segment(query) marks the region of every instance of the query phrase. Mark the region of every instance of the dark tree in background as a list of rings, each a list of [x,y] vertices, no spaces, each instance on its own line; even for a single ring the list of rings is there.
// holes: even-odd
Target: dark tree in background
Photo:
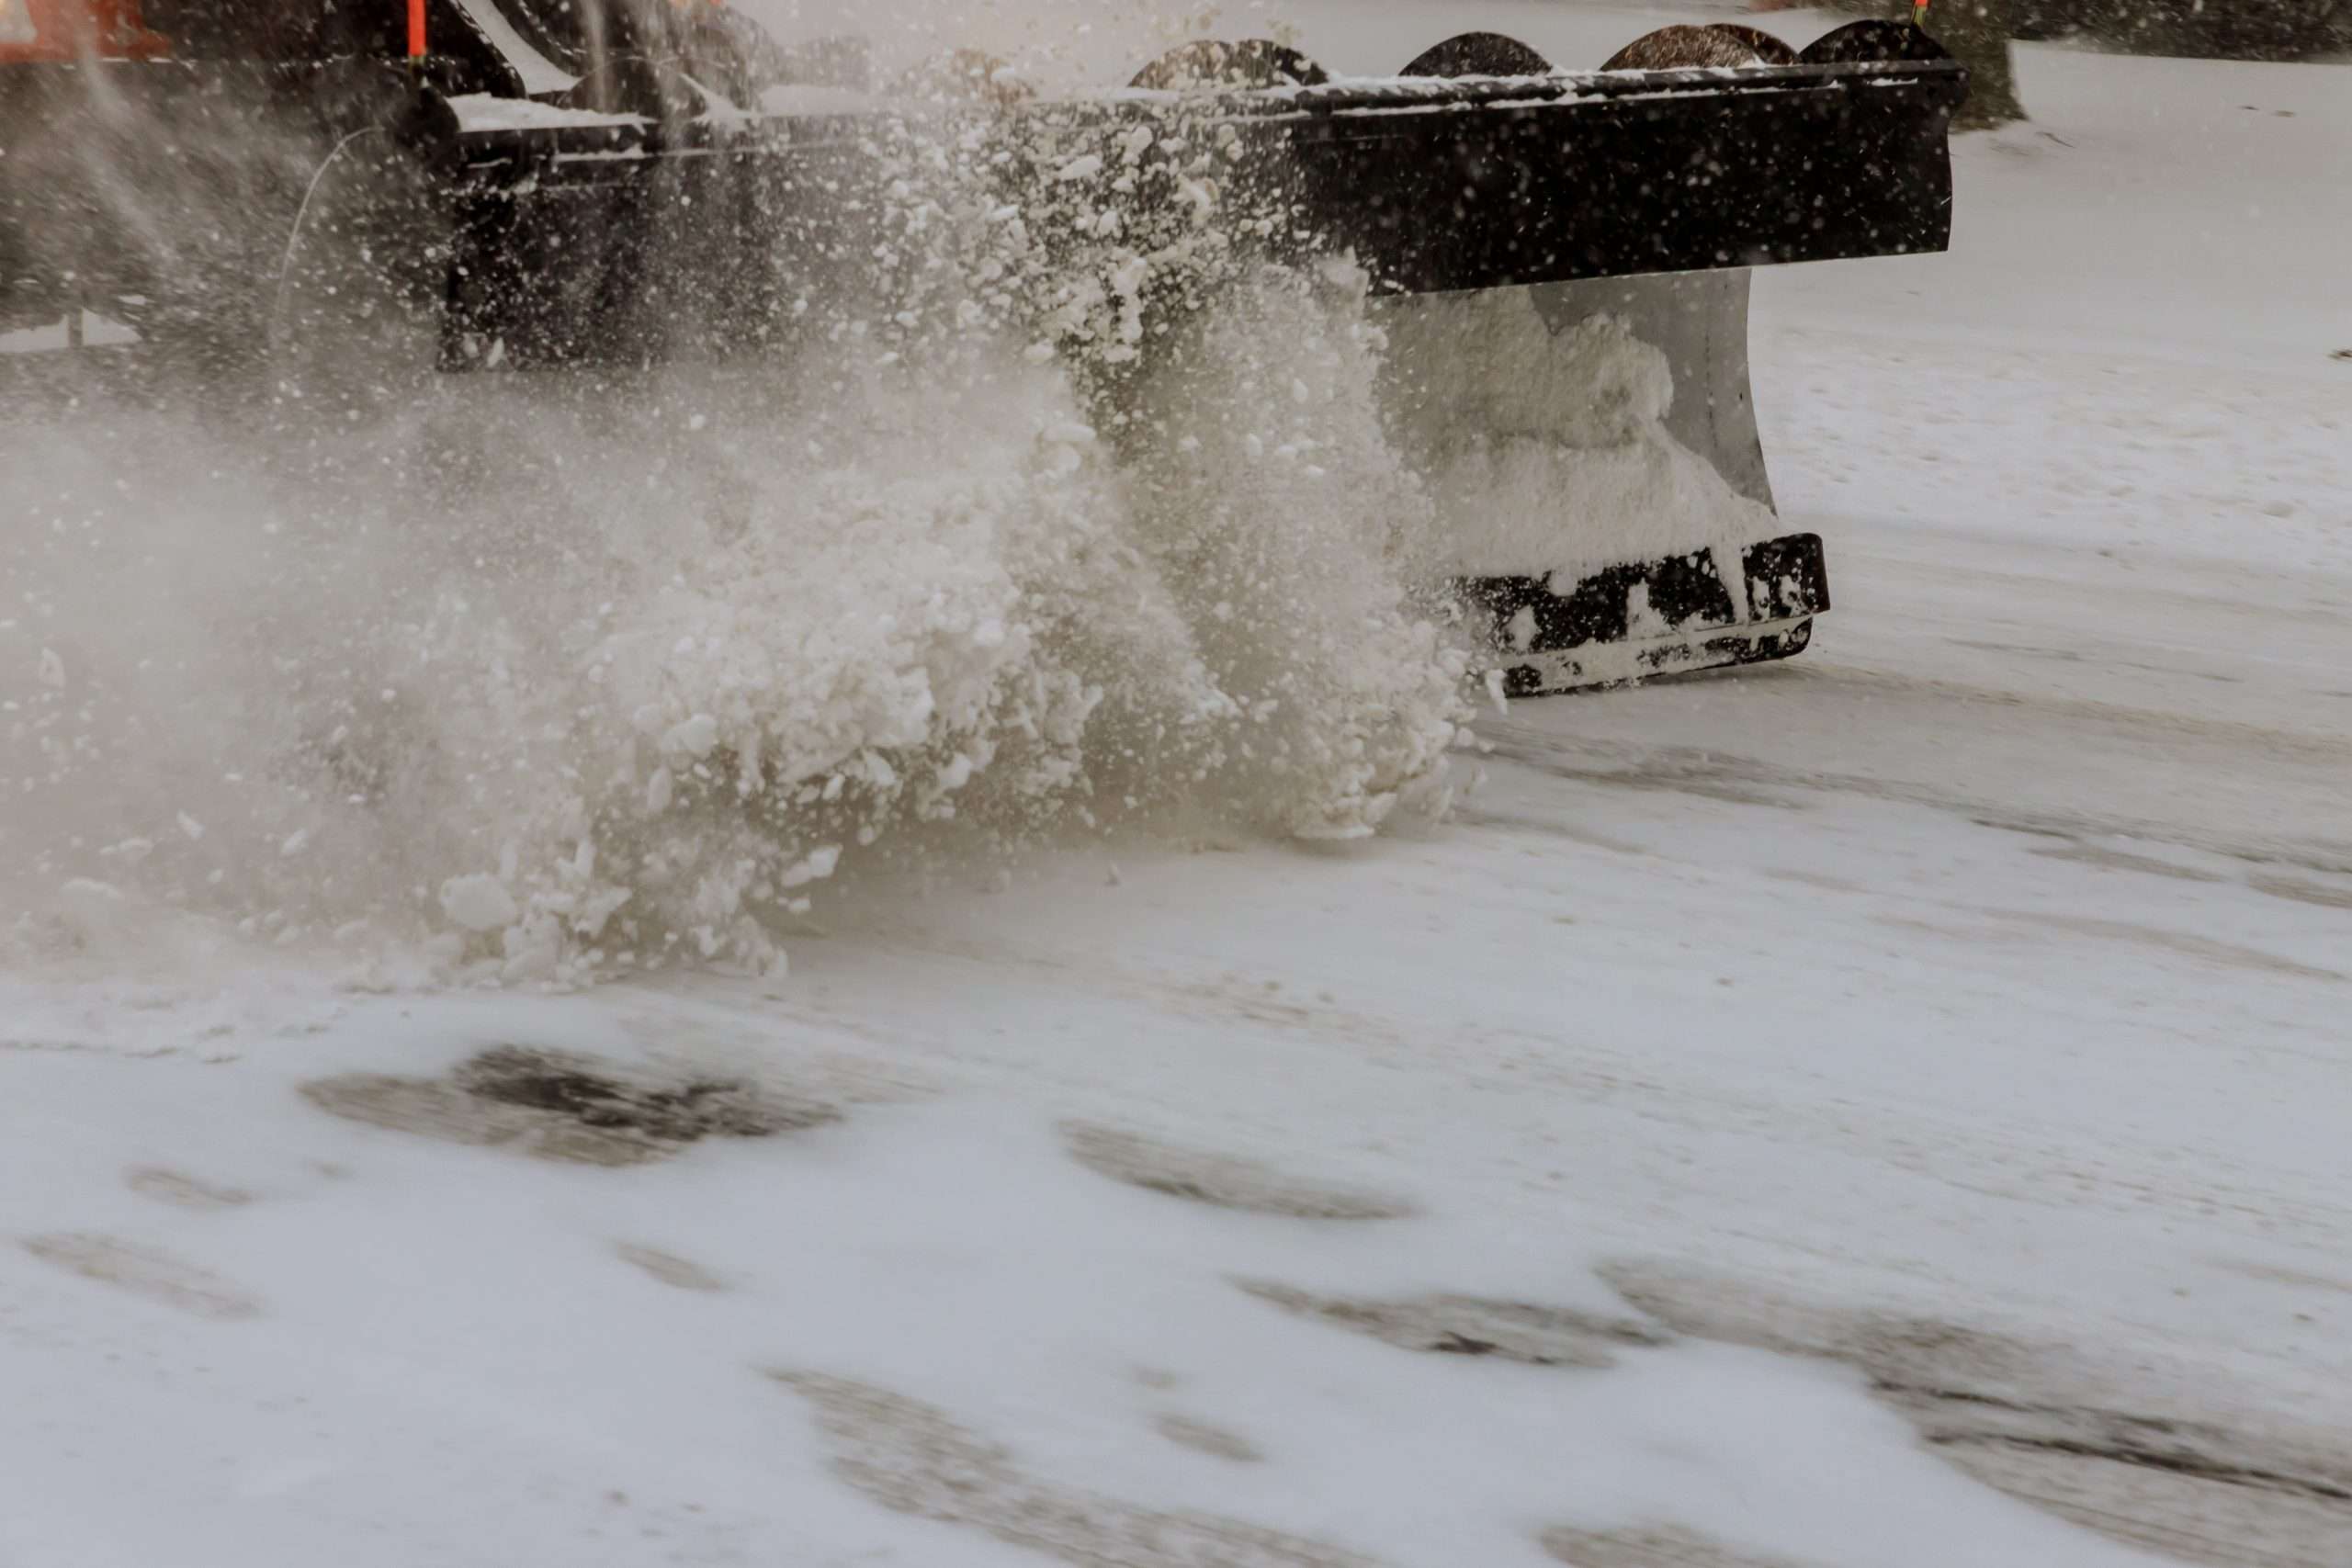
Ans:
[[[1985,129],[2026,118],[2016,89],[2009,42],[2024,15],[2054,16],[2061,8],[2070,11],[2102,0],[1930,0],[1925,22],[1928,32],[1971,72],[1970,96],[1953,121],[1956,130]],[[1777,11],[1816,3],[1830,9],[1908,22],[1913,17],[1912,0],[1747,0],[1751,11]],[[2130,4],[2132,0],[2103,0],[2111,4]],[[2350,6],[2352,0],[2328,0]]]
[[[1996,12],[2006,17],[2009,37],[2028,41],[2076,38],[2094,46],[2130,53],[2289,62],[2352,52],[2352,0],[1996,0],[1973,6],[1966,0],[1936,0],[1929,15],[1929,29],[1959,52],[1960,35],[1974,36],[1978,24]],[[1908,0],[1749,0],[1750,10],[1773,11],[1815,5],[1860,15],[1887,16],[1894,6],[1906,17]],[[2007,60],[1971,43],[1963,57],[2008,81]]]
[[[1955,122],[1959,129],[1977,129],[2023,118],[2007,39],[2077,39],[2097,47],[2132,53],[2272,61],[2352,54],[2352,0],[1932,0],[1928,20],[1928,30],[1970,68],[1973,83],[1971,100]],[[1770,11],[1815,3],[1857,14],[1908,17],[1908,0],[1748,0],[1753,10]]]
[[[2352,0],[2014,0],[2014,37],[2033,39],[2080,35],[2104,46],[2138,53],[2283,61],[2352,48]]]
[[[2012,0],[1934,0],[1927,18],[1928,30],[1970,71],[1970,95],[1954,120],[1955,130],[1982,129],[2026,118],[2016,89],[2009,46],[2014,18]]]

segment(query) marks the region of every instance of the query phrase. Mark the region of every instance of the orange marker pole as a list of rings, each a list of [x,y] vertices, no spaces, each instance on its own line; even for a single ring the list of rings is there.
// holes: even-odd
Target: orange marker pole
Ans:
[[[412,62],[421,61],[427,53],[426,12],[426,0],[408,0],[407,13],[408,22],[408,55]]]
[[[1913,0],[1911,20],[1913,27],[1923,28],[1930,0]]]

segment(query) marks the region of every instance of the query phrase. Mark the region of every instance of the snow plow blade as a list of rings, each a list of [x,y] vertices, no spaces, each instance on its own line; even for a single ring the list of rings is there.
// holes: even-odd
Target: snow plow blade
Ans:
[[[366,0],[322,13],[279,0],[188,9],[122,0],[52,0],[30,35],[0,47],[0,328],[88,308],[157,343],[191,340],[217,362],[265,339],[311,405],[399,397],[406,374],[732,356],[789,345],[809,320],[902,320],[909,222],[1013,216],[1035,231],[1047,271],[1100,238],[1213,232],[1238,261],[1308,266],[1346,259],[1374,296],[1400,302],[1522,291],[1554,333],[1590,350],[1591,331],[1638,332],[1680,393],[1619,445],[1676,481],[1679,452],[1704,460],[1725,495],[1769,513],[1770,500],[1747,389],[1746,270],[1757,265],[1942,250],[1951,231],[1948,128],[1966,75],[1917,28],[1860,21],[1800,51],[1747,27],[1665,28],[1591,72],[1561,71],[1515,39],[1469,33],[1434,46],[1391,78],[1335,79],[1292,49],[1261,41],[1182,45],[1114,92],[1042,100],[982,56],[885,82],[853,39],[782,48],[732,9],[695,0]],[[1447,574],[1510,687],[1539,691],[1795,652],[1827,598],[1817,539],[1792,535],[1747,552],[1751,585],[1719,536],[1696,553],[1647,536],[1577,578],[1544,561],[1479,560]],[[1076,361],[1148,358],[1203,299],[1136,296],[1118,343],[1052,309],[1053,278],[1027,292],[991,287],[993,323],[1056,338]],[[1099,243],[1075,272],[1114,270]]]
[[[481,363],[467,349],[499,341],[507,367],[741,346],[748,318],[838,277],[879,195],[877,148],[984,139],[1002,200],[1023,205],[1069,175],[1071,161],[1148,136],[1147,167],[1172,147],[1216,143],[1220,189],[1209,222],[1258,218],[1253,243],[1274,258],[1352,253],[1379,291],[1406,294],[1932,251],[1948,243],[1951,186],[1945,135],[1966,75],[1917,28],[1857,22],[1800,53],[1744,27],[1669,28],[1636,42],[1601,71],[1565,72],[1498,35],[1466,34],[1429,50],[1392,79],[1333,79],[1295,51],[1263,42],[1183,45],[1115,93],[1037,100],[991,69],[879,82],[857,47],[781,49],[725,7],[618,0],[416,0],[407,10],[429,52],[403,60],[399,0],[361,0],[322,21],[287,0],[246,0],[190,13],[183,39],[149,30],[134,0],[61,0],[31,16],[57,32],[0,48],[0,321],[22,319],[75,295],[93,307],[274,281],[322,173],[340,163],[397,161],[425,173],[443,207],[406,239],[447,257],[448,368]],[[1102,197],[1131,220],[1165,196],[1146,185]],[[591,12],[605,19],[595,49],[557,36]],[[243,238],[252,254],[208,254]]]
[[[1313,118],[1287,129],[1291,153],[1307,165],[1311,209],[1328,221],[1330,237],[1367,259],[1378,287],[1406,294],[1943,250],[1950,236],[1951,188],[1944,125],[1958,94],[1957,68],[1946,62],[1924,68],[1878,64],[1766,67],[1740,73],[1668,72],[1555,78],[1543,83],[1482,82],[1439,93],[1408,85],[1298,98]]]
[[[1812,617],[1831,608],[1821,540],[1816,534],[1797,534],[1758,542],[1740,553],[1745,604],[1736,604],[1713,554],[1707,551],[1617,566],[1559,586],[1531,577],[1496,577],[1465,581],[1462,591],[1495,626],[1527,626],[1525,639],[1507,638],[1491,659],[1509,696],[1532,695],[1582,687],[1619,684],[1690,670],[1767,661],[1800,653],[1810,642]]]
[[[1277,46],[1238,46],[1221,83],[1213,56],[1138,82],[1170,81],[1196,90],[1140,87],[1115,96],[929,109],[876,100],[828,113],[739,118],[512,114],[502,105],[468,99],[447,161],[461,171],[448,368],[472,365],[492,342],[509,367],[739,345],[760,314],[829,281],[822,260],[860,245],[857,189],[877,143],[905,137],[949,141],[973,128],[1012,154],[1000,195],[1023,205],[1091,150],[1142,133],[1159,146],[1217,141],[1230,175],[1226,207],[1283,220],[1259,244],[1272,260],[1346,254],[1366,268],[1375,293],[1410,294],[1939,251],[1949,243],[1951,189],[1946,131],[1966,76],[1917,30],[1861,22],[1781,65],[1552,73],[1530,51],[1485,61],[1538,66],[1542,73],[1440,75],[1338,81]],[[1149,197],[1108,197],[1131,217]]]

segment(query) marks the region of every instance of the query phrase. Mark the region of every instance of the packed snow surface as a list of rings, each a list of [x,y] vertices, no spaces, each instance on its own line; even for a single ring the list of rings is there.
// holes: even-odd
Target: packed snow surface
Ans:
[[[2352,518],[2342,208],[2317,198],[2352,135],[2345,68],[2211,65],[2020,50],[2029,125],[1961,142],[1955,252],[1759,276],[1758,390],[1786,525],[1826,534],[1839,607],[1791,665],[1485,714],[1458,750],[1455,682],[1400,591],[1413,529],[1439,505],[1374,418],[1382,331],[1343,290],[1275,288],[1224,317],[1184,372],[1125,406],[1170,427],[1137,484],[1061,370],[1081,344],[1123,341],[1116,267],[1070,295],[1070,336],[974,347],[948,384],[894,374],[887,314],[797,389],[656,378],[591,400],[536,382],[467,385],[404,427],[253,437],[228,413],[8,406],[0,557],[0,1562],[9,1566],[736,1562],[1603,1568],[2338,1568],[2352,1558],[2347,997],[2352,976]],[[1341,69],[1391,69],[1447,30],[1501,24],[1567,63],[1593,63],[1661,17],[1498,5],[1311,9],[1301,41]],[[658,974],[549,992],[532,921],[580,922],[616,892],[672,954]],[[755,977],[697,961],[697,924],[727,942],[731,896],[764,884],[792,964]]]

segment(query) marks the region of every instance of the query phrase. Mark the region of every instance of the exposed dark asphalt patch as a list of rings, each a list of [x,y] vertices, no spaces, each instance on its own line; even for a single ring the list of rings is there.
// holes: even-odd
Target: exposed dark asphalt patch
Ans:
[[[754,1138],[812,1127],[838,1119],[839,1111],[828,1103],[783,1096],[742,1080],[663,1076],[565,1052],[502,1044],[462,1062],[442,1080],[375,1074],[346,1074],[306,1083],[300,1090],[315,1106],[350,1120],[469,1145],[503,1147],[560,1162],[622,1167],[662,1159],[706,1137]]]
[[[1977,1481],[2113,1539],[2214,1568],[2343,1568],[2352,1562],[2352,1457],[2335,1434],[2298,1433],[2283,1423],[2253,1416],[2243,1429],[2184,1413],[2137,1413],[2115,1407],[2123,1394],[2063,1348],[2037,1346],[1930,1319],[1817,1306],[1692,1269],[1623,1261],[1601,1270],[1629,1303],[1684,1335],[1848,1363],[1866,1374],[1872,1394],[1910,1420],[1928,1448]]]
[[[660,1282],[676,1289],[703,1292],[720,1292],[728,1288],[724,1279],[698,1264],[661,1248],[632,1243],[615,1243],[615,1255]]]
[[[43,1262],[154,1303],[194,1316],[218,1320],[239,1320],[260,1316],[264,1308],[258,1297],[208,1270],[166,1253],[100,1233],[54,1233],[24,1239],[24,1251]]]
[[[2248,885],[2256,891],[2274,897],[2328,908],[2352,909],[2352,886],[2328,886],[2308,880],[2278,875],[2256,875],[2249,878]]]
[[[2220,874],[2094,843],[2073,842],[2059,846],[2035,848],[2029,852],[2040,857],[2089,865],[2104,869],[2141,874],[2200,884],[2219,884],[2230,880]]]
[[[1006,1446],[989,1441],[934,1406],[873,1385],[824,1374],[778,1370],[768,1374],[808,1401],[832,1453],[833,1473],[869,1500],[899,1513],[950,1523],[1081,1568],[1380,1568],[1374,1559],[1320,1541],[1203,1512],[1151,1508],[1029,1474]]]
[[[214,1184],[165,1167],[135,1167],[125,1173],[126,1186],[139,1194],[177,1208],[201,1211],[241,1207],[253,1201],[253,1194],[243,1190]]]
[[[1548,1554],[1572,1568],[1800,1568],[1783,1559],[1769,1559],[1738,1553],[1696,1532],[1673,1526],[1623,1530],[1588,1531],[1562,1528],[1544,1531],[1540,1541]]]
[[[1184,1416],[1170,1414],[1156,1417],[1153,1428],[1172,1444],[1236,1463],[1259,1462],[1265,1455],[1248,1438],[1226,1427]]]
[[[1404,1198],[1299,1178],[1250,1159],[1186,1149],[1140,1134],[1090,1123],[1069,1122],[1060,1128],[1066,1148],[1079,1163],[1102,1176],[1137,1187],[1217,1208],[1299,1219],[1360,1221],[1409,1217],[1417,1209]]]
[[[687,1144],[706,1136],[757,1137],[816,1124],[834,1117],[830,1108],[787,1105],[738,1079],[691,1078],[673,1084],[616,1077],[615,1069],[582,1056],[501,1045],[460,1064],[451,1080],[459,1090],[485,1100],[554,1113],[589,1127],[632,1131],[659,1141]]]
[[[1645,1323],[1550,1306],[1450,1294],[1383,1301],[1327,1296],[1274,1282],[1245,1280],[1236,1282],[1250,1294],[1300,1315],[1313,1317],[1406,1349],[1470,1357],[1488,1357],[1532,1366],[1598,1368],[1613,1365],[1617,1350],[1665,1344],[1669,1337]]]

